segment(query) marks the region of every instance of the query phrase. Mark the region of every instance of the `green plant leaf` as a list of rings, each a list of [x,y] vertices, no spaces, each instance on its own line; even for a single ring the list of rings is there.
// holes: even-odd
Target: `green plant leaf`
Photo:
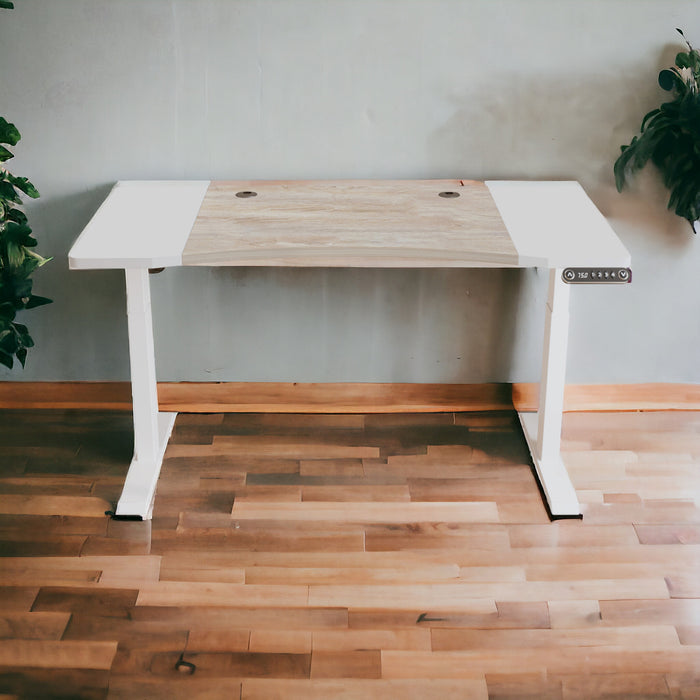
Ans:
[[[12,270],[12,278],[16,280],[21,280],[29,277],[41,264],[41,260],[40,256],[35,256],[31,250],[24,249],[25,257],[21,264]]]
[[[13,123],[11,123],[2,117],[0,117],[0,143],[15,146],[21,138],[20,133]]]
[[[14,157],[14,156],[11,151],[10,151],[6,148],[4,146],[0,146],[0,162],[5,162],[10,159]]]
[[[24,307],[31,296],[33,281],[27,277],[16,281],[13,291],[13,296],[21,302],[20,307]]]
[[[661,88],[668,91],[675,89],[683,90],[686,89],[685,83],[675,70],[669,69],[664,69],[659,73],[658,82]]]
[[[8,333],[3,334],[2,338],[0,338],[0,350],[13,355],[20,346],[18,342],[18,335],[15,329],[11,328]]]
[[[19,177],[12,175],[9,173],[5,173],[5,180],[31,198],[38,198],[40,195],[38,191],[32,183],[25,177]]]
[[[16,244],[10,241],[6,246],[6,252],[8,263],[11,267],[16,267],[22,264],[24,257],[24,252],[22,246]]]
[[[17,245],[27,247],[33,247],[37,245],[37,241],[32,236],[32,230],[27,223],[18,223],[10,220],[5,226],[3,234],[6,241],[11,242]]]
[[[678,53],[675,58],[675,65],[681,68],[687,67],[691,67],[692,63],[690,55],[688,51],[684,51]]]
[[[6,325],[7,324],[13,321],[16,315],[16,311],[13,304],[4,300],[0,304],[0,322],[4,321]]]
[[[22,211],[16,208],[12,208],[7,210],[5,214],[5,218],[10,221],[13,221],[20,224],[26,224],[28,220],[26,214]]]
[[[31,295],[28,301],[25,305],[25,309],[30,309],[49,304],[53,303],[53,300],[45,297],[35,295]]]
[[[22,367],[23,367],[24,369],[26,360],[27,354],[27,349],[24,347],[17,349],[16,356],[20,362]]]
[[[10,369],[14,368],[13,367],[13,357],[11,354],[7,353],[0,349],[0,363]]]
[[[0,8],[5,9],[14,9],[14,5],[12,1],[10,0],[0,0]]]
[[[2,201],[14,203],[21,204],[22,200],[21,199],[15,190],[12,184],[4,179],[5,178],[0,178],[0,201]]]

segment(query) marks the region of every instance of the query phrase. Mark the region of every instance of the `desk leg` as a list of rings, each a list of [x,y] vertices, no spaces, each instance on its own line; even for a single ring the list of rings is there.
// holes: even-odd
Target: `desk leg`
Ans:
[[[151,517],[156,486],[165,450],[175,419],[176,413],[158,413],[158,405],[149,277],[148,269],[126,269],[127,311],[133,406],[134,434],[134,454],[116,510],[116,516],[136,516],[146,520]]]
[[[563,282],[560,269],[551,269],[550,273],[548,298],[546,312],[543,360],[538,413],[521,413],[520,418],[539,479],[553,517],[580,517],[581,511],[576,494],[560,454],[561,434],[569,319],[569,286]]]

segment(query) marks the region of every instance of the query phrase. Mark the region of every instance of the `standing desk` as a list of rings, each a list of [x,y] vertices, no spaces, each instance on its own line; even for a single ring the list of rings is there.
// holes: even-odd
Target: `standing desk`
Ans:
[[[552,517],[576,517],[582,512],[560,453],[560,445],[568,331],[569,282],[629,282],[630,254],[577,182],[426,180],[347,180],[339,181],[129,181],[117,183],[68,253],[70,269],[125,269],[134,428],[134,454],[115,515],[151,518],[157,479],[176,414],[158,411],[149,269],[179,266],[272,266],[397,268],[455,267],[533,267],[549,269],[549,278],[539,410],[519,415],[535,467]]]

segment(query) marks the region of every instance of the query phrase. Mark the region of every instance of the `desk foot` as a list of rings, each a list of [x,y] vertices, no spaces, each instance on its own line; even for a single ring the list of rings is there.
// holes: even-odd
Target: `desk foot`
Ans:
[[[171,413],[159,412],[158,417],[158,448],[155,459],[147,460],[139,460],[135,455],[131,463],[115,513],[116,517],[139,517],[144,520],[151,519],[156,487],[164,455],[174,424],[177,413]]]
[[[544,459],[540,459],[537,445],[538,427],[538,413],[519,413],[519,417],[544,496],[552,518],[582,518],[581,510],[575,490],[572,484],[566,468],[559,454],[551,455]]]

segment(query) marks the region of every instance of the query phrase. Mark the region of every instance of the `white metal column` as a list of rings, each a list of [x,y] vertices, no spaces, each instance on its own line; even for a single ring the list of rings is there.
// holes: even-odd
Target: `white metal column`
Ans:
[[[149,275],[148,268],[125,269],[126,277],[128,328],[133,407],[134,435],[134,455],[116,511],[117,516],[136,516],[146,519],[151,517],[154,495],[164,453],[175,419],[176,413],[159,413],[156,376]]]
[[[560,455],[562,421],[569,325],[569,286],[562,280],[562,269],[550,269],[549,288],[546,309],[542,373],[540,383],[539,410],[537,414],[521,413],[520,417],[537,473],[551,513],[555,517],[578,516],[581,512],[576,493]]]

